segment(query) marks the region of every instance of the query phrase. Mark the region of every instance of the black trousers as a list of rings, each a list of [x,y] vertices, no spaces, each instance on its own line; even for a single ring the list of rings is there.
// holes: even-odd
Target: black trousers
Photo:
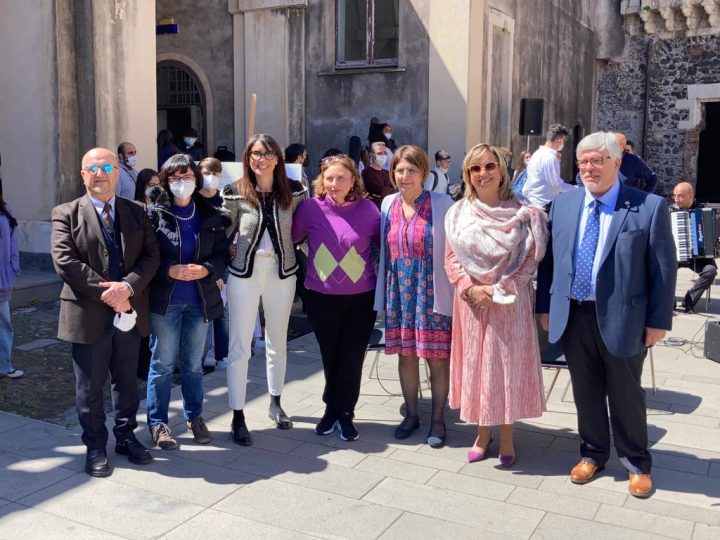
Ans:
[[[124,440],[133,436],[133,431],[137,427],[136,416],[139,404],[139,399],[136,375],[137,371],[140,336],[136,327],[126,333],[115,328],[111,321],[100,339],[92,344],[72,343],[73,364],[76,380],[76,405],[80,424],[83,430],[82,440],[88,449],[105,449],[108,439],[103,402],[103,390],[109,371],[111,383],[111,392],[115,425],[113,430],[116,441]]]
[[[307,289],[306,304],[308,317],[320,346],[325,376],[325,388],[323,394],[323,400],[330,411],[336,414],[353,412],[359,397],[363,363],[368,342],[375,323],[376,313],[373,309],[374,291],[352,295],[337,295],[323,294]]]
[[[679,265],[691,268],[694,272],[699,274],[698,278],[687,292],[684,300],[684,304],[691,309],[694,307],[701,298],[703,294],[713,283],[717,274],[717,267],[714,259],[709,258],[692,259],[689,263]]]
[[[577,412],[581,456],[589,459],[599,466],[603,466],[610,456],[610,425],[612,430],[616,451],[626,469],[634,473],[650,473],[652,462],[648,447],[647,422],[645,392],[641,385],[641,377],[646,351],[634,356],[623,358],[613,356],[606,348],[598,326],[594,302],[571,302],[568,324],[561,341],[570,373]]]

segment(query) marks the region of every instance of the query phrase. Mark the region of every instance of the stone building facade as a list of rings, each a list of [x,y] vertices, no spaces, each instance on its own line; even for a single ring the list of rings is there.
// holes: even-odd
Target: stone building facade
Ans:
[[[185,123],[199,130],[206,155],[223,145],[240,156],[247,139],[251,95],[258,95],[254,131],[272,133],[283,146],[293,142],[307,143],[312,165],[332,145],[345,150],[353,134],[365,142],[371,117],[392,124],[396,142],[418,144],[431,154],[444,147],[454,156],[450,177],[458,180],[463,155],[480,141],[510,147],[514,153],[543,144],[543,136],[528,138],[518,134],[521,97],[545,99],[543,132],[550,123],[560,122],[574,130],[573,144],[593,126],[598,58],[606,55],[622,22],[614,0],[536,0],[530,8],[525,0],[165,0],[0,0],[0,97],[0,150],[4,193],[21,222],[20,241],[25,263],[49,263],[49,212],[55,204],[72,199],[83,191],[79,175],[80,156],[95,145],[114,149],[122,141],[132,141],[138,149],[138,167],[157,167],[155,137],[164,126],[179,131]],[[157,23],[168,18],[180,27],[176,34],[155,34]],[[573,158],[570,150],[563,157],[563,177],[572,178]],[[347,56],[345,49],[361,43],[361,58]]]
[[[623,0],[618,7],[625,23],[626,38],[623,52],[604,61],[599,68],[596,125],[599,129],[623,131],[636,145],[636,150],[657,173],[659,178],[658,193],[669,196],[676,182],[687,181],[696,186],[698,198],[705,202],[720,203],[720,163],[716,133],[720,131],[720,120],[710,121],[720,103],[720,1],[665,0]]]

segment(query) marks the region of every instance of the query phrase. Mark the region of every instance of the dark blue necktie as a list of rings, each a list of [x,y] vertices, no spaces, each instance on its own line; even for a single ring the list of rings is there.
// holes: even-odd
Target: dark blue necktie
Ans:
[[[590,295],[591,291],[592,271],[599,235],[599,208],[602,203],[594,200],[591,204],[591,209],[586,222],[584,232],[576,259],[576,269],[571,291],[574,298],[578,300],[584,300]]]

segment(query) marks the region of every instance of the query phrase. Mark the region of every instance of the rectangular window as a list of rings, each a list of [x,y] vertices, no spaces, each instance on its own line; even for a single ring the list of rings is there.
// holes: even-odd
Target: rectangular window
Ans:
[[[337,0],[336,23],[337,50],[336,67],[340,68],[396,66],[398,62],[398,0]]]

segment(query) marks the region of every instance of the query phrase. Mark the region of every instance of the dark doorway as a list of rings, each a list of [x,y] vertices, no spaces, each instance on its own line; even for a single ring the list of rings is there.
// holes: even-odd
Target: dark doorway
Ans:
[[[705,128],[700,132],[696,189],[696,197],[700,202],[715,203],[720,203],[720,102],[705,103]]]
[[[186,128],[193,127],[199,134],[199,140],[203,147],[203,155],[207,155],[205,121],[205,98],[197,78],[191,70],[182,64],[171,61],[165,61],[157,64],[157,130],[168,129],[172,132],[176,145],[180,145],[183,140],[182,133]]]
[[[580,141],[584,136],[584,129],[581,123],[577,123],[573,129],[572,142],[572,152],[570,157],[572,165],[572,174],[569,183],[573,184],[577,184],[577,176],[579,172],[576,161],[576,150],[578,145]]]

